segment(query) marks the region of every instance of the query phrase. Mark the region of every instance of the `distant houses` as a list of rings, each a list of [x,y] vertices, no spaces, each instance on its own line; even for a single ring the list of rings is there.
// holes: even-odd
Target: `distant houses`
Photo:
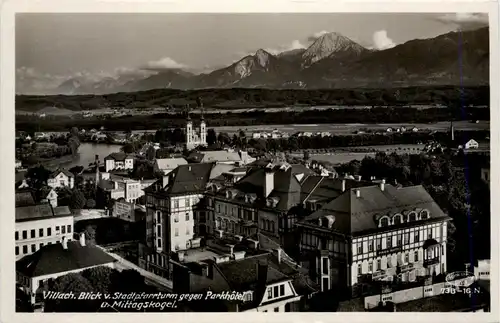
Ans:
[[[112,170],[124,170],[133,169],[134,167],[134,157],[121,152],[115,152],[117,153],[112,153],[106,157],[105,158],[105,168],[106,172],[108,172]]]
[[[47,183],[47,185],[53,188],[59,188],[63,187],[74,188],[74,184],[75,176],[70,172],[64,169],[63,169],[53,172],[49,177]]]

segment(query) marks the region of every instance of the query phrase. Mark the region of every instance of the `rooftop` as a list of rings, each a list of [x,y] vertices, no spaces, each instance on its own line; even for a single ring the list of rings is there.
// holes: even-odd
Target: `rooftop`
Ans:
[[[117,161],[125,161],[125,159],[133,159],[133,156],[127,154],[122,152],[116,152],[112,153],[106,157],[105,158],[104,160],[109,160],[111,159]]]
[[[174,169],[180,165],[183,165],[188,164],[187,160],[184,158],[166,158],[162,159],[156,159],[156,163],[159,169],[164,170],[170,170]]]
[[[60,174],[61,173],[62,173],[67,176],[70,177],[74,177],[74,174],[65,169],[59,169],[55,171],[50,175],[50,178],[54,178]]]
[[[69,208],[65,207],[61,207],[61,209],[57,208],[57,215],[50,204],[40,204],[38,205],[33,205],[18,207],[16,207],[15,214],[16,218],[16,222],[22,222],[29,221],[40,220],[53,217],[59,217],[72,215],[70,211],[69,213]]]
[[[100,249],[94,246],[81,246],[79,241],[69,241],[67,244],[67,249],[64,249],[61,243],[48,245],[44,246],[33,254],[24,257],[16,262],[16,271],[21,273],[29,277],[35,277],[57,273],[66,272],[114,262],[114,258],[110,256]]]

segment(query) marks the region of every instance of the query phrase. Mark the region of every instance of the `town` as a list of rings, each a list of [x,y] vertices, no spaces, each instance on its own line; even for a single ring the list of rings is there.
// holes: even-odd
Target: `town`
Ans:
[[[278,137],[276,130],[268,136],[254,132],[249,139],[243,131],[233,136],[215,132],[202,117],[195,123],[188,112],[184,129],[164,130],[142,135],[123,133],[120,149],[105,156],[95,154],[91,162],[66,168],[50,162],[55,158],[74,157],[82,145],[109,145],[99,137],[117,136],[101,130],[72,129],[67,133],[20,133],[17,140],[16,185],[16,275],[20,296],[17,302],[35,311],[96,311],[96,305],[89,299],[86,304],[43,298],[44,291],[61,292],[78,283],[79,292],[124,292],[163,291],[189,293],[234,291],[243,293],[245,301],[238,303],[216,300],[181,303],[183,311],[205,311],[209,310],[275,312],[304,311],[364,311],[411,310],[442,298],[454,298],[455,308],[437,310],[487,310],[489,305],[484,296],[489,289],[489,238],[479,241],[489,230],[489,205],[479,200],[489,196],[489,144],[471,139],[462,143],[451,122],[448,131],[436,133],[411,128],[408,135],[421,134],[419,147],[402,151],[397,149],[368,150],[363,157],[337,163],[315,160],[316,153],[333,156],[339,153],[328,140],[334,133],[298,133]],[[464,270],[475,276],[481,296],[471,308],[469,295],[443,293],[444,287],[455,286],[446,280],[447,273]],[[467,227],[467,212],[471,207],[476,235],[473,248],[462,238]],[[380,138],[405,134],[405,127],[377,134]],[[468,187],[471,198],[468,207],[464,193],[466,166],[469,172]],[[473,262],[462,256],[470,248],[479,249]],[[273,149],[258,147],[283,138]],[[118,284],[123,278],[132,281],[124,287]]]

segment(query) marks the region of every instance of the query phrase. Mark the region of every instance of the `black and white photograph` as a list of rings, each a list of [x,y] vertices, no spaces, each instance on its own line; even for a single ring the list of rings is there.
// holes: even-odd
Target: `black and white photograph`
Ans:
[[[497,311],[490,288],[490,269],[495,271],[499,245],[491,245],[499,226],[491,220],[491,190],[496,183],[490,174],[490,154],[497,135],[491,134],[490,107],[495,104],[490,97],[492,30],[498,38],[496,16],[486,11],[385,12],[381,6],[378,12],[162,12],[19,12],[15,14],[13,97],[11,135],[1,136],[14,150],[15,166],[5,160],[2,172],[10,174],[1,192],[16,196],[2,201],[10,205],[1,222],[13,222],[2,239],[2,255],[9,253],[9,263],[2,258],[2,269],[13,270],[8,295],[15,293],[15,313],[171,313],[194,312],[350,312],[489,313]]]

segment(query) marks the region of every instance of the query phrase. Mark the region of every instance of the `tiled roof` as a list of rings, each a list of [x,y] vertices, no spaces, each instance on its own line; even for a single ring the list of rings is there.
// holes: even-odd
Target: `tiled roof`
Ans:
[[[174,195],[198,192],[204,192],[208,181],[209,181],[214,164],[210,163],[201,163],[199,164],[193,164],[181,165],[169,174],[169,183],[161,191],[168,194],[176,194]],[[147,191],[155,190],[156,185],[154,184],[145,189]]]
[[[359,181],[352,179],[333,178],[316,175],[312,176],[309,176],[303,180],[301,184],[302,190],[301,200],[304,202],[309,200],[324,201],[330,201],[342,194],[342,181],[345,181],[345,189],[367,186],[371,186],[374,184],[369,181]]]
[[[321,209],[315,212],[304,219],[305,222],[316,222],[315,220],[321,217],[329,215],[334,216],[334,222],[331,229],[348,235],[366,232],[373,230],[380,230],[375,220],[376,216],[399,213],[405,213],[413,210],[417,208],[426,209],[430,212],[430,220],[440,218],[444,219],[448,218],[424,188],[420,185],[401,188],[397,188],[389,184],[385,184],[384,191],[377,185],[346,190],[346,192],[327,204]],[[360,190],[360,197],[357,197],[356,190]]]
[[[57,216],[71,215],[72,213],[68,206],[58,206],[53,208],[54,215]]]
[[[16,207],[31,206],[35,205],[35,197],[34,190],[30,189],[31,188],[27,188],[25,189],[17,189],[15,194],[16,206]]]
[[[156,159],[156,163],[159,169],[162,170],[172,170],[179,166],[179,165],[183,165],[188,164],[187,160],[183,158],[166,158],[162,159]]]
[[[188,159],[200,163],[223,162],[235,162],[243,160],[238,152],[233,152],[222,150],[219,151],[211,151],[195,152],[189,155]]]
[[[44,246],[35,253],[24,257],[16,262],[16,271],[22,273],[28,277],[34,277],[76,270],[114,262],[116,260],[95,246],[88,246],[82,247],[78,241],[69,241],[67,244],[68,249],[64,250],[61,243]]]
[[[29,221],[50,217],[54,216],[53,210],[50,204],[41,204],[39,205],[34,205],[28,206],[18,207],[17,206],[15,210],[16,222]]]
[[[108,160],[113,159],[116,161],[125,161],[125,159],[132,159],[133,157],[122,152],[114,152],[107,156],[106,156],[104,160]]]

